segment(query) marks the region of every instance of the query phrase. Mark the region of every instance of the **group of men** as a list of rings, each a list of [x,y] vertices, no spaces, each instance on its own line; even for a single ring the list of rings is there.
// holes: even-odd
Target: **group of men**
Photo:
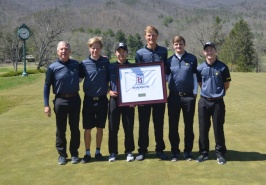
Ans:
[[[104,160],[100,151],[105,124],[108,116],[108,126],[109,134],[108,138],[109,162],[115,161],[118,153],[118,133],[121,115],[125,136],[124,145],[127,162],[135,160],[141,161],[145,159],[148,152],[149,140],[149,125],[151,114],[154,125],[155,140],[156,144],[155,149],[157,157],[162,160],[167,160],[168,156],[165,152],[165,143],[163,138],[164,126],[165,103],[138,105],[139,132],[138,141],[138,154],[134,157],[133,152],[135,148],[133,131],[135,107],[134,105],[118,107],[119,92],[117,90],[117,69],[119,65],[126,65],[130,64],[127,59],[128,49],[125,43],[118,43],[115,48],[116,62],[110,64],[108,58],[101,56],[102,42],[100,37],[95,37],[88,40],[89,57],[80,63],[70,58],[71,49],[69,43],[62,41],[58,43],[57,52],[59,58],[47,68],[44,89],[44,112],[50,117],[51,111],[49,104],[50,87],[52,86],[55,97],[53,101],[56,118],[56,147],[59,154],[58,163],[62,165],[67,163],[66,138],[65,134],[68,120],[71,133],[70,146],[71,162],[75,164],[80,162],[78,150],[80,143],[79,121],[81,104],[81,99],[79,95],[79,83],[84,79],[83,87],[84,95],[82,115],[86,153],[81,162],[86,163],[91,160],[91,130],[96,126],[96,143],[95,160]],[[200,154],[196,161],[202,162],[208,159],[209,147],[209,132],[212,118],[216,146],[215,148],[218,164],[226,164],[225,155],[226,149],[223,125],[225,121],[225,106],[223,98],[229,86],[231,79],[228,67],[217,58],[217,51],[214,43],[208,42],[204,45],[203,53],[207,59],[201,65],[197,66],[197,58],[185,50],[186,42],[182,36],[175,36],[172,42],[175,54],[168,58],[167,49],[157,44],[159,33],[155,26],[147,26],[145,30],[146,46],[136,51],[135,63],[156,62],[163,61],[168,81],[169,95],[167,99],[169,123],[169,138],[171,146],[171,161],[177,161],[181,158],[179,146],[180,140],[178,130],[180,114],[182,109],[185,127],[184,136],[184,146],[183,157],[188,161],[193,160],[192,152],[194,140],[193,126],[196,100],[198,91],[198,83],[201,89],[198,104],[199,128],[199,150]],[[111,96],[108,104],[107,92]]]

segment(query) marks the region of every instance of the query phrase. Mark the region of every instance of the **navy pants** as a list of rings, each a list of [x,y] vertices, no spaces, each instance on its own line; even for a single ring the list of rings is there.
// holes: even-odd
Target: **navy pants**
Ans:
[[[156,152],[160,152],[164,150],[165,148],[165,144],[163,138],[164,119],[165,109],[165,103],[162,103],[158,104],[154,104],[148,105],[138,106],[139,121],[139,136],[138,140],[139,150],[138,148],[139,153],[144,153],[144,154],[148,151],[149,141],[149,128],[150,116],[152,112],[152,116],[154,125],[154,131],[156,144],[155,149]]]
[[[169,127],[169,138],[171,146],[171,149],[172,153],[180,154],[179,146],[180,140],[178,129],[180,116],[181,109],[182,110],[184,122],[185,129],[184,132],[184,152],[191,152],[193,147],[194,139],[193,124],[194,120],[195,106],[195,98],[193,94],[193,93],[189,96],[184,96],[180,97],[179,95],[170,93],[169,97],[168,98],[168,105]]]
[[[124,141],[125,153],[131,152],[135,150],[134,137],[133,131],[134,127],[134,117],[135,109],[132,107],[118,107],[117,103],[117,99],[112,97],[110,98],[109,107],[109,111],[108,115],[109,119],[109,139],[108,137],[109,154],[114,153],[118,154],[118,134],[120,122],[120,118],[122,115],[122,123],[124,131]]]
[[[225,117],[225,106],[224,101],[222,98],[217,100],[209,101],[201,97],[198,103],[199,128],[199,150],[200,154],[207,155],[208,155],[209,149],[209,132],[211,125],[211,119],[212,117],[213,126],[215,141],[215,149],[217,157],[222,156],[220,155],[224,156],[226,152],[225,140],[224,131],[223,125],[224,127]]]
[[[80,145],[80,137],[79,124],[80,114],[81,100],[79,95],[77,95],[77,96],[69,98],[64,98],[56,97],[54,100],[54,110],[56,117],[56,148],[60,156],[68,157],[67,156],[66,147],[67,143],[66,138],[67,120],[68,118],[70,129],[71,135],[70,144],[70,148],[69,148],[71,156],[78,156],[78,149]]]

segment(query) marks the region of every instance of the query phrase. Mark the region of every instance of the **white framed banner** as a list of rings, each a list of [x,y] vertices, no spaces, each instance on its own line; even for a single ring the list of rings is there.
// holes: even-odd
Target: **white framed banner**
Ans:
[[[163,103],[167,102],[166,87],[165,81],[164,64],[163,62],[150,62],[146,63],[140,63],[125,65],[118,65],[118,77],[117,86],[119,95],[118,98],[118,106],[140,105],[149,104],[159,103]]]

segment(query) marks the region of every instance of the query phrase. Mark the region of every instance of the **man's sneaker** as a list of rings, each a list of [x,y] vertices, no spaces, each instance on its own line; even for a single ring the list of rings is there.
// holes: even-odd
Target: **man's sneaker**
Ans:
[[[179,155],[175,153],[174,153],[171,158],[171,162],[172,160],[174,162],[179,160]]]
[[[141,153],[140,153],[136,156],[135,160],[141,161],[145,159],[145,154]]]
[[[208,159],[208,155],[200,155],[196,160],[196,162],[203,162]]]
[[[97,153],[96,155],[95,153],[95,159],[99,161],[103,161],[104,159],[101,153]]]
[[[81,159],[81,163],[87,163],[91,160],[91,156],[86,154],[82,160]]]
[[[134,161],[134,157],[132,153],[128,153],[126,159],[127,162],[131,162]]]
[[[167,160],[168,158],[168,157],[163,151],[161,152],[156,152],[157,157],[161,159],[162,160]]]
[[[193,159],[193,157],[190,152],[184,152],[183,157],[184,155],[184,158],[188,161],[192,161]]]
[[[114,162],[116,159],[116,154],[115,153],[111,153],[111,155],[109,157],[109,162]]]
[[[220,163],[222,165],[226,163],[226,162],[225,158],[221,156],[222,157],[218,157],[217,159],[219,165]]]
[[[67,163],[66,158],[67,157],[59,156],[58,160],[58,164],[61,165],[65,165]]]
[[[76,164],[80,162],[80,161],[79,157],[73,156],[72,155],[71,162],[72,164]]]

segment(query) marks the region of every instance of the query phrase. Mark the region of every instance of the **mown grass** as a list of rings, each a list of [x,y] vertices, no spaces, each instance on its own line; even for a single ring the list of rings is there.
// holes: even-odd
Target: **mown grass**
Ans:
[[[13,88],[18,88],[21,86],[26,86],[35,82],[43,76],[44,75],[38,74],[33,74],[35,75],[30,75],[26,77],[18,76],[8,77],[4,77],[0,78],[0,92],[2,91],[9,92],[7,91]],[[20,105],[20,103],[25,99],[21,98],[20,99],[21,92],[16,92],[19,94],[13,95],[9,95],[8,93],[5,95],[1,95],[0,93],[0,114],[1,114],[8,111],[13,107]],[[29,92],[32,89],[28,89]],[[25,93],[24,91],[23,94]]]
[[[194,161],[188,162],[182,159],[178,162],[160,161],[155,157],[154,148],[155,146],[153,130],[153,123],[150,124],[150,138],[149,153],[146,160],[141,162],[137,161],[129,163],[125,161],[123,141],[124,139],[122,125],[119,131],[119,153],[118,160],[113,163],[108,163],[108,123],[104,133],[103,144],[101,150],[106,159],[104,162],[94,162],[94,160],[90,163],[73,165],[69,162],[66,166],[61,166],[57,164],[57,159],[58,155],[55,148],[55,117],[53,113],[51,118],[46,117],[43,112],[43,103],[42,92],[44,77],[43,75],[33,83],[26,84],[0,91],[0,96],[10,97],[17,96],[17,98],[23,100],[7,112],[0,114],[0,122],[1,126],[0,133],[0,184],[28,184],[106,184],[110,185],[139,184],[188,184],[203,185],[214,184],[243,185],[264,184],[266,180],[264,173],[266,169],[266,150],[265,143],[266,137],[265,92],[266,74],[244,73],[232,73],[232,82],[225,99],[227,113],[225,127],[226,142],[228,150],[226,157],[228,161],[226,165],[218,165],[214,153],[214,140],[212,128],[210,131],[210,158],[206,162],[199,164]],[[193,152],[195,158],[198,154],[198,120],[196,111],[194,128],[195,132],[195,138]],[[168,119],[166,108],[164,137],[166,145],[166,152],[170,157],[170,146],[168,138]],[[136,109],[134,130],[136,149],[133,153],[137,153],[138,124],[137,113]],[[179,129],[181,141],[179,150],[183,150],[183,136],[184,127],[181,119]],[[80,158],[85,154],[83,137],[81,135]],[[95,130],[93,130],[92,144],[91,149],[92,155],[95,151]],[[66,135],[69,142],[69,128]],[[80,124],[81,133],[83,133],[82,124]],[[81,96],[83,100],[83,94],[81,91]]]
[[[0,80],[0,91],[6,90],[9,89],[18,87],[23,85],[27,85],[32,83],[39,79],[43,75],[39,74],[33,74],[35,75],[24,76],[26,77],[20,76],[5,77],[1,77]]]
[[[9,67],[0,67],[0,74],[12,71],[12,70],[14,70]]]

